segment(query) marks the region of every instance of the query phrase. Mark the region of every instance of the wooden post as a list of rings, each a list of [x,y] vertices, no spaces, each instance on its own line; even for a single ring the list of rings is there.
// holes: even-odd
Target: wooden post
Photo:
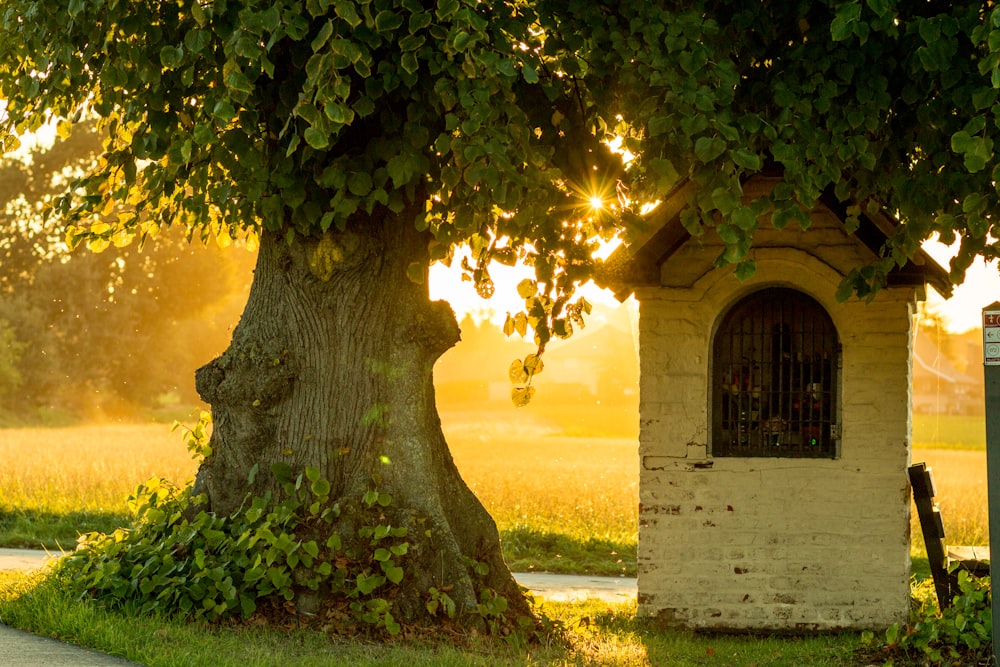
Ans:
[[[983,309],[983,333],[986,441],[990,548],[992,553],[1000,554],[1000,302],[995,302]],[[994,664],[1000,664],[1000,609],[996,604],[996,597],[991,595],[993,616],[992,627]],[[1000,574],[1000,567],[994,566],[995,560],[991,558],[991,586]]]

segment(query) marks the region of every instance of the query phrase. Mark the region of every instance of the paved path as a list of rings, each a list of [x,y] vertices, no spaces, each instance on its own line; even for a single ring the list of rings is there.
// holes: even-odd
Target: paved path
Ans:
[[[0,666],[9,667],[138,667],[135,663],[60,641],[35,635],[3,625],[0,617]],[[593,598],[616,602],[634,600],[636,596],[636,580],[632,578],[575,576],[538,573],[515,573],[515,579],[539,598],[558,601],[569,601]],[[49,554],[43,551],[12,549],[0,549],[0,570],[21,569],[39,567],[58,554]]]

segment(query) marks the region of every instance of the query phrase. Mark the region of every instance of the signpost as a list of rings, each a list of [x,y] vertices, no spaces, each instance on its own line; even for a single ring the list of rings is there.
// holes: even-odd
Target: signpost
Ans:
[[[983,335],[987,469],[990,547],[991,551],[1000,554],[1000,302],[996,302],[983,309]],[[992,627],[994,664],[1000,664],[1000,611],[996,604],[996,597],[992,596]],[[997,581],[1000,574],[1000,566],[994,567],[991,557],[991,582]]]

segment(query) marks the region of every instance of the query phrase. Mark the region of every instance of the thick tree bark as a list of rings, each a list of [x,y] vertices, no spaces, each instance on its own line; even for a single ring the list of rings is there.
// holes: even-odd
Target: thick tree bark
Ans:
[[[228,351],[197,372],[197,390],[213,411],[212,455],[201,465],[195,490],[207,493],[211,511],[227,515],[242,504],[247,494],[281,493],[269,471],[274,462],[284,462],[297,471],[315,466],[332,485],[331,499],[342,499],[344,507],[356,506],[376,475],[382,480],[379,489],[393,494],[393,508],[404,508],[410,517],[423,519],[416,548],[407,555],[404,581],[395,601],[406,623],[432,622],[424,606],[427,589],[448,587],[460,614],[474,609],[482,585],[507,598],[511,613],[528,616],[530,609],[502,558],[496,524],[461,478],[445,442],[435,404],[431,370],[436,359],[459,340],[459,330],[449,304],[429,301],[427,286],[407,278],[414,262],[426,278],[428,237],[413,228],[411,211],[398,216],[372,217],[344,232],[333,231],[320,240],[297,236],[291,244],[275,234],[263,233],[251,294]],[[349,536],[357,528],[347,511],[333,529]],[[470,570],[468,559],[489,565],[485,579]],[[251,486],[247,479],[255,463],[260,471]]]

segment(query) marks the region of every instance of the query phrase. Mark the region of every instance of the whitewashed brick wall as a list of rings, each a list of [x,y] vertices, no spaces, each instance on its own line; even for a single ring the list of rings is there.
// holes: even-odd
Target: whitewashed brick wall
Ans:
[[[727,271],[710,268],[719,249],[690,242],[663,265],[665,287],[638,289],[641,373],[640,444],[639,612],[678,626],[711,629],[807,630],[883,628],[906,617],[909,601],[909,509],[906,468],[909,462],[911,326],[918,290],[910,288],[883,289],[873,302],[837,303],[834,295],[844,272],[859,261],[859,248],[831,219],[816,222],[828,242],[808,250],[780,247],[780,237],[769,238],[755,254],[758,270],[753,278],[742,284]],[[711,458],[710,339],[722,313],[739,298],[762,286],[782,286],[798,288],[827,308],[842,343],[842,455],[836,459]]]

